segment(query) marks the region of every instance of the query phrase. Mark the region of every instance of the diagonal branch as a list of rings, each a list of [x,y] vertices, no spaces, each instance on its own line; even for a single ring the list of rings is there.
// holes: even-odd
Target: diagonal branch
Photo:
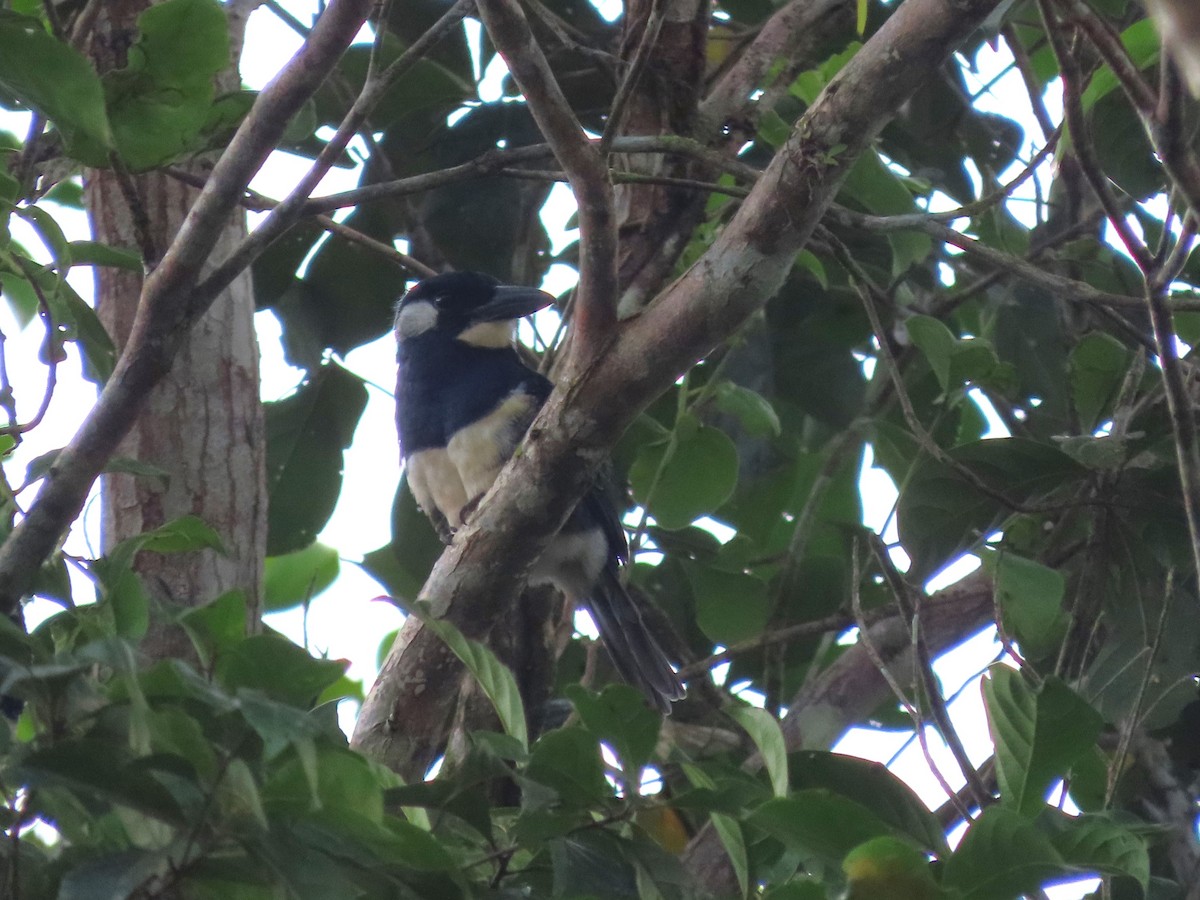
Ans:
[[[532,34],[527,19],[516,0],[481,0],[478,10],[485,27],[525,97],[537,125],[553,149],[558,162],[566,173],[579,210],[580,234],[580,275],[574,319],[576,347],[582,350],[582,360],[596,353],[612,330],[615,319],[617,291],[617,233],[611,180],[602,152],[592,144],[571,109],[541,49]]]
[[[590,483],[592,473],[640,411],[768,301],[785,280],[796,254],[824,216],[851,165],[912,93],[936,73],[946,58],[995,7],[1000,0],[907,0],[841,71],[809,109],[726,228],[698,261],[640,315],[617,324],[613,343],[604,354],[587,359],[556,389],[532,426],[524,448],[511,459],[464,529],[437,562],[421,594],[437,612],[477,635],[487,633],[501,617],[529,565]],[[415,711],[424,723],[442,721],[453,702],[453,686],[437,679],[453,665],[428,630],[423,634],[406,634],[393,648],[362,709],[353,743],[376,759],[404,767],[404,747],[412,736],[407,717]],[[417,682],[424,688],[419,698],[406,693]]]
[[[371,7],[370,0],[333,0],[321,16],[308,41],[260,96],[212,172],[206,186],[155,271],[145,280],[138,312],[130,338],[94,408],[54,464],[30,510],[0,549],[0,611],[11,614],[32,584],[34,576],[80,512],[92,484],[139,413],[151,388],[166,376],[191,324],[205,312],[215,296],[201,297],[194,288],[225,223],[236,208],[247,184],[282,136],[289,121],[325,79],[363,24]]]

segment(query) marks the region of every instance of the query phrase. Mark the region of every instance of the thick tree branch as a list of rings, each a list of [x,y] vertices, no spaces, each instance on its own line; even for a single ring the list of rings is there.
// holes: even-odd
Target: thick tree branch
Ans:
[[[856,4],[853,0],[793,0],[774,13],[736,60],[719,78],[700,107],[700,123],[703,134],[716,136],[727,123],[737,127],[748,117],[756,102],[751,98],[757,90],[771,88],[764,81],[779,59],[789,62],[776,76],[775,83],[789,84],[803,67],[814,65],[820,58],[819,53],[839,35],[852,35]],[[762,105],[771,109],[770,101]]]
[[[522,451],[514,456],[477,510],[476,515],[437,562],[421,594],[435,610],[476,634],[486,633],[504,613],[528,565],[565,518],[618,437],[643,408],[764,304],[781,285],[797,252],[812,233],[856,158],[915,90],[936,73],[944,60],[995,6],[999,0],[908,0],[825,89],[712,247],[642,315],[617,324],[617,339],[605,354],[592,358],[555,391],[532,427]],[[424,721],[441,721],[454,703],[453,685],[434,680],[448,654],[427,631],[398,640],[361,712],[353,743],[369,754],[394,766],[403,764],[404,720],[417,705]],[[419,677],[426,688],[418,699],[405,693]]]
[[[558,162],[566,172],[578,207],[580,227],[580,276],[575,310],[576,348],[582,348],[584,359],[598,351],[610,333],[615,320],[617,289],[617,236],[611,179],[602,153],[588,138],[568,104],[541,49],[531,33],[527,19],[516,0],[481,0],[478,7],[483,23],[525,97],[537,125],[553,149]]]
[[[332,0],[305,45],[263,92],[214,168],[206,186],[156,270],[145,280],[138,312],[129,341],[99,399],[78,432],[57,459],[27,515],[0,549],[0,611],[11,614],[32,584],[41,562],[48,557],[79,513],[91,486],[138,414],[151,388],[170,371],[172,361],[190,326],[204,313],[215,294],[201,301],[194,287],[227,219],[238,205],[245,187],[283,135],[286,125],[331,71],[364,22],[371,6],[369,0]]]

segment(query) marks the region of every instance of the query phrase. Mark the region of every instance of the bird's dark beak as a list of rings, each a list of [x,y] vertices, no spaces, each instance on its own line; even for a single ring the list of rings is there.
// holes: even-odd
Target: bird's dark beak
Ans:
[[[481,321],[501,321],[521,318],[532,314],[552,304],[556,299],[548,293],[533,288],[521,286],[496,286],[492,298],[474,311],[472,318]]]

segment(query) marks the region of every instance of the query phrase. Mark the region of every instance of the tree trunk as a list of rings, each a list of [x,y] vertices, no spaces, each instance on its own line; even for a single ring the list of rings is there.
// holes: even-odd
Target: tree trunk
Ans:
[[[117,452],[167,471],[167,480],[116,474],[105,475],[102,486],[102,543],[105,551],[122,540],[185,515],[196,515],[219,533],[226,552],[208,550],[178,554],[140,553],[135,565],[153,599],[168,606],[195,606],[231,589],[245,590],[251,629],[259,620],[262,564],[266,546],[265,431],[259,392],[259,358],[253,322],[254,303],[249,272],[245,272],[220,296],[192,331],[177,358],[173,371],[152,393],[147,406]],[[90,170],[86,176],[85,197],[95,240],[157,255],[147,244],[162,250],[177,232],[199,192],[160,172],[131,176],[124,189],[113,170]],[[125,53],[136,36],[136,19],[149,0],[121,0],[102,4],[90,41],[90,54],[101,72],[125,65]],[[142,275],[108,268],[96,268],[97,311],[119,348],[128,340],[142,286]],[[153,658],[187,656],[192,652],[185,636],[158,617],[143,648]],[[219,261],[247,233],[244,217],[238,216],[227,225],[213,256]],[[240,48],[241,21],[233,21],[235,56]],[[140,237],[136,226],[140,215],[147,226]],[[231,60],[230,79],[236,85],[236,62]],[[131,203],[130,182],[137,199]]]

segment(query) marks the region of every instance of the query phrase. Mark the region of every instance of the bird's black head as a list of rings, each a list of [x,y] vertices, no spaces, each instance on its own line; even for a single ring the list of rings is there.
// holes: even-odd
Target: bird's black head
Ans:
[[[395,327],[397,338],[403,342],[434,330],[469,344],[488,347],[503,347],[511,344],[513,327],[516,320],[546,307],[555,300],[551,295],[529,287],[503,285],[489,275],[470,272],[454,272],[423,279],[404,295],[397,308]]]

